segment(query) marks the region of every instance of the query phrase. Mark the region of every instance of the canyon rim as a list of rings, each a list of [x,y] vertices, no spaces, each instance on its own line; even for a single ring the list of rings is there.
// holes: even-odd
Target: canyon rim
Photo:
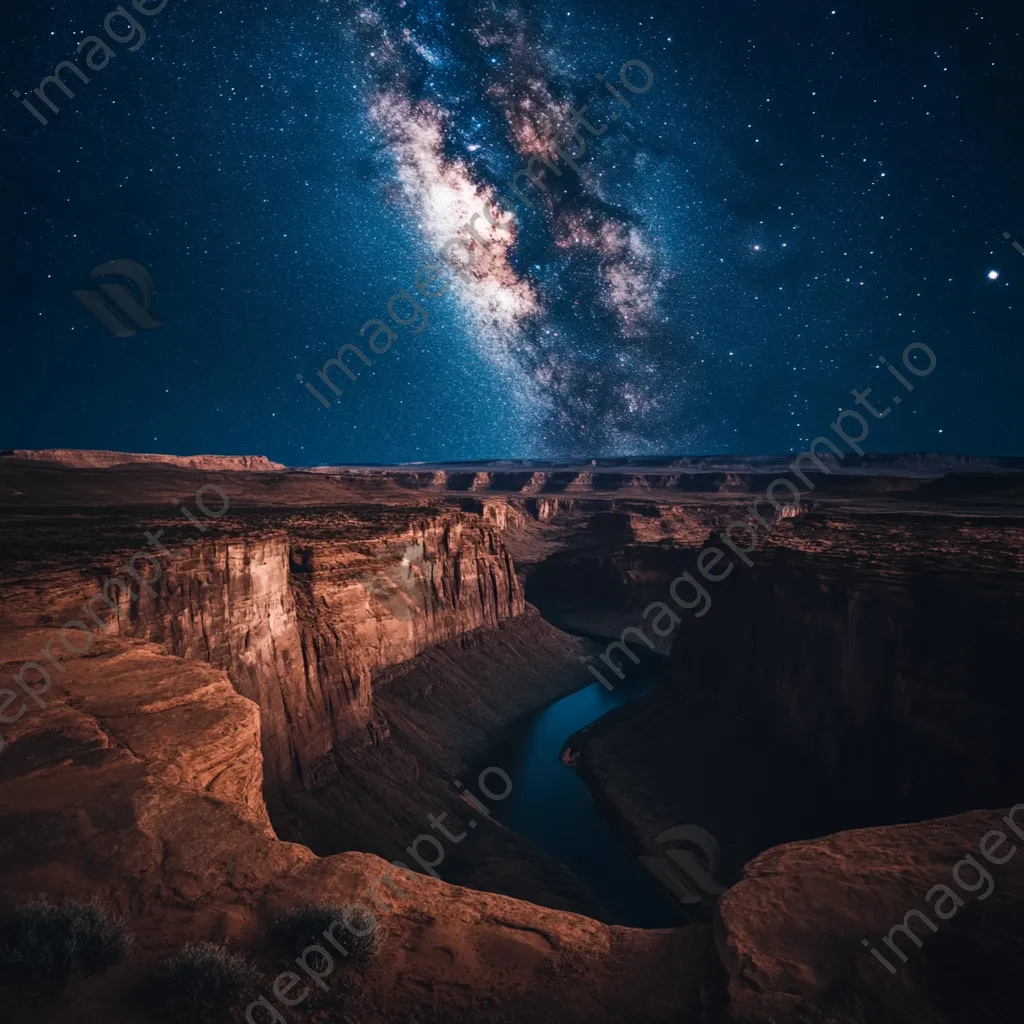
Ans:
[[[1022,800],[1018,664],[1024,464],[1011,460],[868,456],[815,477],[814,500],[779,518],[761,540],[753,567],[718,584],[714,606],[656,644],[634,643],[623,675],[645,680],[628,694],[608,693],[585,667],[696,559],[703,546],[787,468],[786,460],[711,458],[290,469],[259,459],[186,458],[53,450],[0,456],[0,648],[8,678],[56,635],[46,706],[18,714],[18,687],[0,693],[8,745],[0,757],[0,910],[9,915],[35,897],[98,905],[130,929],[135,943],[126,961],[49,987],[6,960],[1,984],[14,1021],[138,1020],[148,979],[188,943],[212,943],[258,972],[268,1004],[288,1020],[693,1021],[964,1021],[1011,1007],[1024,887],[1019,857],[991,863],[992,898],[972,898],[936,933],[905,917],[993,829],[1018,839],[1002,821]],[[338,963],[325,987],[314,985],[274,937],[287,915],[322,902],[375,909],[381,942],[369,960]],[[685,821],[715,837],[721,853],[712,894],[683,907],[639,865],[657,835]],[[177,558],[149,583],[109,589],[90,648],[60,628],[156,529]],[[173,502],[206,487],[230,495],[230,510],[198,531]],[[870,955],[889,936],[912,954],[894,977]],[[399,581],[412,595],[400,617],[390,610],[387,581]],[[482,769],[509,777],[516,810],[493,797],[505,787]],[[225,1008],[224,1020],[238,1020],[255,995]]]

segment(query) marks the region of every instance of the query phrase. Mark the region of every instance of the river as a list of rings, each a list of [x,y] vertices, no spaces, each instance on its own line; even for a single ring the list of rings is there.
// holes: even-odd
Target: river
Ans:
[[[495,810],[495,817],[569,867],[590,889],[594,896],[613,914],[616,923],[638,927],[669,927],[689,923],[683,912],[646,870],[641,866],[592,800],[589,790],[573,768],[562,763],[559,757],[570,735],[620,705],[649,692],[654,681],[638,672],[635,681],[628,677],[609,692],[598,681],[554,703],[515,725],[504,739],[491,763],[502,765],[513,781],[512,793]]]

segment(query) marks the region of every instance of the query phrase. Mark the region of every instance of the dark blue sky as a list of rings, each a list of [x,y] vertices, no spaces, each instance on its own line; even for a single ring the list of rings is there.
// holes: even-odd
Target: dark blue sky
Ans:
[[[938,366],[871,434],[869,449],[1023,454],[1024,257],[1002,235],[1024,242],[1021,29],[1020,5],[681,3],[317,2],[246,7],[169,1],[158,14],[131,13],[148,35],[140,46],[123,18],[102,32],[112,0],[16,2],[0,47],[6,98],[0,111],[5,239],[2,446],[264,454],[287,464],[796,450],[825,430],[855,389],[893,385],[877,356],[896,362],[909,342],[928,343]],[[512,231],[486,239],[465,282],[446,271],[447,294],[421,301],[429,322],[393,327],[398,338],[351,382],[333,371],[338,398],[315,375],[343,343],[360,343],[360,326],[386,314],[388,301],[484,203],[518,218]],[[136,260],[153,274],[160,328],[115,339],[72,296],[95,266],[117,258]],[[536,148],[561,137],[567,109],[586,103],[602,135],[591,137],[579,176],[567,169],[528,210],[504,184]],[[64,72],[75,99],[47,90],[60,109],[44,128],[20,103],[88,35],[101,35],[115,54],[103,71],[85,67],[91,44],[76,59],[90,83]],[[654,80],[643,94],[625,93],[618,70],[628,60],[645,62]],[[627,110],[594,78],[598,71],[632,102]],[[329,395],[327,409],[295,379],[298,373]]]

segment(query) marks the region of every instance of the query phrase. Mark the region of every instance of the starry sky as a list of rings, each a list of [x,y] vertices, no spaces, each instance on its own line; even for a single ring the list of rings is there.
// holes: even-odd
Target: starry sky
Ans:
[[[899,365],[906,345],[922,341],[936,353],[936,370],[872,430],[868,450],[1024,455],[1024,253],[1024,136],[1024,14],[1016,4],[827,3],[466,0],[314,0],[237,5],[147,0],[106,22],[113,0],[12,0],[0,49],[5,88],[0,120],[6,272],[2,275],[4,383],[0,446],[265,455],[289,465],[714,453],[771,454],[800,450],[867,386],[888,399],[894,385],[878,357]],[[89,271],[116,258],[137,261],[153,276],[158,327],[115,338],[71,293],[100,287]],[[74,60],[89,82],[64,69],[73,99],[49,86],[56,114],[32,90],[63,60]],[[338,395],[317,374],[345,343],[359,346],[370,366],[351,353],[328,374]],[[514,173],[535,156],[543,190]]]

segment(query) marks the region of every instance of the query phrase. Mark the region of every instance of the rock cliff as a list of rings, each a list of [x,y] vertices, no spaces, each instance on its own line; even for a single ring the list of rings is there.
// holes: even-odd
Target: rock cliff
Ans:
[[[134,996],[153,966],[188,940],[218,940],[254,959],[265,975],[268,996],[274,976],[296,966],[267,942],[271,923],[287,908],[326,896],[343,903],[361,901],[377,907],[386,942],[367,971],[339,970],[317,1010],[328,1020],[357,1019],[369,1023],[489,1020],[495,1024],[530,1024],[555,1017],[572,1023],[637,1021],[700,1023],[701,987],[717,974],[708,929],[654,932],[608,927],[583,917],[449,885],[424,875],[398,872],[396,889],[380,884],[390,865],[370,854],[350,853],[318,859],[307,847],[279,841],[269,828],[262,802],[257,707],[236,693],[223,670],[173,656],[151,643],[111,635],[98,638],[87,656],[69,656],[44,713],[30,711],[9,727],[12,743],[0,757],[0,912],[37,893],[99,899],[125,913],[139,941],[130,962],[99,979],[86,978],[61,993],[0,987],[6,1019],[14,1024],[77,1024],[84,1019],[133,1024],[141,1018]],[[45,642],[47,630],[0,628],[0,663],[10,673]]]
[[[729,1020],[738,1024],[862,1022],[873,1024],[970,1024],[975,1021],[1018,1020],[1020,1015],[1019,972],[1024,915],[1024,803],[1012,811],[981,811],[907,825],[858,830],[774,848],[746,865],[742,879],[720,898],[714,921],[717,944],[728,974]]]
[[[84,657],[69,656],[45,714],[29,712],[11,726],[12,745],[0,758],[0,912],[35,893],[96,899],[125,913],[138,942],[131,960],[98,979],[84,978],[60,993],[0,985],[7,1020],[15,1024],[77,1024],[83,1019],[138,1024],[137,994],[155,964],[189,940],[211,939],[251,958],[262,972],[268,996],[274,976],[295,966],[268,943],[269,927],[283,911],[321,897],[374,904],[384,936],[383,950],[366,969],[335,972],[311,1019],[426,1023],[485,1020],[495,1024],[539,1024],[546,1021],[658,1024],[784,1024],[836,1022],[953,1024],[1016,1019],[1019,939],[1024,918],[1024,852],[991,870],[990,891],[974,872],[956,872],[966,854],[978,854],[983,838],[995,828],[1016,839],[1004,812],[975,812],[921,824],[866,829],[778,847],[755,859],[721,900],[712,925],[651,931],[612,927],[581,917],[399,871],[386,888],[387,862],[360,852],[317,858],[308,848],[275,838],[262,805],[257,710],[217,668],[172,656],[153,643],[108,634]],[[960,879],[961,906],[952,919],[936,919],[934,931],[917,926],[921,944],[894,933],[909,959],[893,975],[870,954],[911,909],[927,909],[930,888]],[[46,629],[0,628],[0,665],[12,672],[45,642]],[[1015,820],[1024,827],[1024,805]]]
[[[822,510],[779,525],[751,568],[739,565],[725,581],[707,585],[713,602],[703,617],[684,616],[674,638],[664,681],[650,696],[612,713],[578,737],[579,767],[638,845],[679,822],[693,822],[715,833],[723,849],[722,880],[734,881],[743,863],[771,845],[850,828],[928,818],[1013,802],[1024,784],[1024,753],[1016,728],[1024,713],[1016,650],[1024,619],[1018,595],[1024,576],[1019,521],[907,515],[881,522],[875,516]]]
[[[238,691],[260,706],[267,789],[312,782],[312,766],[345,737],[369,722],[373,700],[372,678],[384,670],[408,661],[427,648],[483,627],[493,627],[524,612],[523,592],[510,558],[493,529],[476,517],[454,512],[411,519],[397,513],[387,524],[351,513],[318,516],[313,530],[305,517],[291,517],[285,530],[269,531],[262,520],[240,510],[227,524],[208,527],[209,535],[184,548],[164,534],[159,542],[175,553],[173,566],[149,583],[107,587],[108,599],[91,604],[108,631],[163,643],[172,653],[225,669]],[[47,569],[36,564],[30,577],[11,576],[0,600],[0,616],[22,626],[84,618],[83,607],[133,554],[130,549],[102,551],[104,522],[75,522],[76,535],[86,550]],[[43,601],[25,598],[33,590],[46,594]],[[154,570],[143,560],[138,572],[152,575]],[[161,519],[164,531],[181,528]]]
[[[326,894],[343,901],[365,898],[387,863],[353,847],[396,858],[436,810],[455,828],[471,826],[450,785],[509,723],[590,680],[576,659],[590,646],[557,630],[523,600],[587,635],[615,638],[694,561],[711,534],[747,509],[767,466],[670,460],[565,468],[520,464],[287,473],[149,465],[73,469],[0,459],[0,667],[10,678],[29,660],[51,666],[52,686],[8,726],[0,759],[0,911],[31,894],[97,896],[127,913],[140,942],[135,960],[63,994],[0,992],[15,1021],[139,1020],[131,995],[151,965],[189,939],[214,938],[252,956],[270,977],[285,968],[265,942],[269,924],[284,909]],[[921,483],[934,459],[898,464],[918,480],[859,474],[778,523],[746,565],[712,588],[707,615],[682,620],[667,656],[644,652],[665,674],[651,695],[619,708],[574,739],[578,768],[636,853],[663,829],[688,822],[711,830],[722,848],[716,879],[731,886],[701,926],[649,932],[603,925],[574,880],[494,820],[445,860],[444,881],[415,875],[389,903],[383,956],[328,995],[310,1019],[528,1024],[549,1020],[692,1024],[903,1024],[975,1024],[978,1019],[1015,1019],[1011,974],[1024,928],[1024,852],[996,871],[992,899],[973,896],[893,977],[864,948],[900,921],[1000,819],[1024,791],[1018,651],[1024,531],[1010,465]],[[231,491],[231,511],[198,533],[169,503],[208,481]],[[97,593],[155,533],[170,555],[159,575]],[[84,620],[66,648],[54,637],[68,619]]]
[[[237,456],[198,455],[188,456],[130,453],[96,450],[65,449],[13,450],[0,451],[0,458],[54,463],[65,467],[80,468],[107,468],[138,464],[155,464],[208,471],[235,471],[262,472],[281,471],[286,468],[283,464],[272,462],[264,456],[241,455]]]

